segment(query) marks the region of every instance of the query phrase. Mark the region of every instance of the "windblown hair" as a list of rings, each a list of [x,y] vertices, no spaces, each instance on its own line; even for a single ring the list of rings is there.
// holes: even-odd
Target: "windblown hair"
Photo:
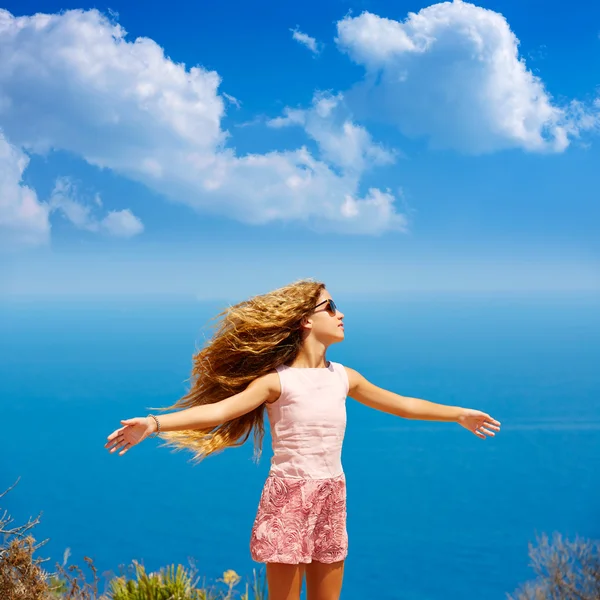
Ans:
[[[164,411],[214,403],[241,392],[255,379],[267,373],[280,365],[293,362],[303,342],[302,319],[311,315],[325,285],[307,278],[262,295],[256,296],[234,305],[218,314],[214,319],[216,331],[208,344],[194,355],[190,391],[170,407],[157,409]],[[260,457],[264,432],[264,404],[249,413],[210,429],[163,432],[159,436],[178,450],[186,449],[194,451],[193,461],[198,462],[212,453],[231,447],[243,445],[253,431],[255,459]]]

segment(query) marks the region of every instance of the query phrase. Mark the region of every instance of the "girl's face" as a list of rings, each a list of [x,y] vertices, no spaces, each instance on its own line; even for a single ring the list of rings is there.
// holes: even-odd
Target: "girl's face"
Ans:
[[[323,290],[313,313],[308,319],[308,323],[310,323],[310,334],[320,341],[328,345],[332,343],[341,342],[344,338],[344,329],[343,322],[344,314],[339,311],[336,306],[329,303],[333,300],[329,292]]]

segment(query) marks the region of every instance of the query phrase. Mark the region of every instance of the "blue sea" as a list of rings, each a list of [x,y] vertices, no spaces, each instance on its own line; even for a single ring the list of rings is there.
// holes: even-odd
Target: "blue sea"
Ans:
[[[348,555],[342,599],[463,600],[500,600],[534,575],[529,565],[528,544],[544,533],[600,539],[600,299],[599,295],[552,294],[409,294],[402,296],[334,296],[346,316],[346,341],[329,349],[328,358],[352,366],[376,384],[404,395],[485,410],[503,423],[497,438],[481,440],[457,425],[404,420],[371,410],[348,398],[348,423],[343,459],[348,485]],[[20,477],[19,485],[0,501],[19,523],[42,512],[36,539],[50,539],[37,553],[50,559],[47,568],[62,560],[66,548],[72,551],[68,563],[84,566],[83,556],[92,557],[100,573],[113,572],[137,558],[150,570],[193,559],[200,573],[213,582],[228,568],[248,577],[257,566],[249,557],[249,535],[270,456],[269,437],[260,464],[253,463],[251,446],[228,450],[194,466],[189,455],[160,446],[160,440],[148,440],[120,458],[104,449],[105,437],[119,426],[119,419],[146,415],[151,407],[172,405],[187,389],[192,355],[210,333],[207,323],[226,303],[167,299],[78,300],[54,301],[3,301],[0,310],[0,392],[2,431],[0,437],[0,488],[5,489]]]

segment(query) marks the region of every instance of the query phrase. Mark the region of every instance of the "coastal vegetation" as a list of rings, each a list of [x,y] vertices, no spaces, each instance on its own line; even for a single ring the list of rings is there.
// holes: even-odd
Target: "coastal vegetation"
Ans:
[[[208,585],[199,575],[195,565],[169,565],[156,572],[147,572],[142,563],[135,561],[125,568],[121,567],[119,574],[107,574],[102,582],[91,557],[83,557],[89,574],[76,565],[68,565],[69,551],[65,552],[62,564],[56,564],[56,570],[47,570],[44,565],[48,561],[37,556],[39,550],[48,540],[36,542],[33,531],[40,521],[39,516],[21,525],[13,525],[13,518],[2,508],[3,498],[17,485],[18,481],[0,494],[0,599],[5,600],[267,600],[265,572],[255,570],[249,580],[243,580],[234,570],[226,570],[220,578]],[[569,540],[556,532],[552,537],[543,535],[529,546],[529,554],[535,577],[507,596],[507,600],[600,600],[600,542],[577,537]]]

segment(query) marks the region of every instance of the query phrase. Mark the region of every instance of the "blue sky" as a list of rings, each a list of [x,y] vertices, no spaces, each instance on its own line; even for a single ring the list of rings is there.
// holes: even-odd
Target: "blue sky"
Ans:
[[[334,293],[429,291],[475,292],[600,291],[600,161],[600,6],[588,0],[568,4],[522,0],[484,3],[350,2],[281,2],[147,3],[75,4],[21,1],[4,3],[0,23],[0,240],[1,295],[6,296],[79,296],[168,295],[208,298],[254,294],[305,276],[325,280]]]

